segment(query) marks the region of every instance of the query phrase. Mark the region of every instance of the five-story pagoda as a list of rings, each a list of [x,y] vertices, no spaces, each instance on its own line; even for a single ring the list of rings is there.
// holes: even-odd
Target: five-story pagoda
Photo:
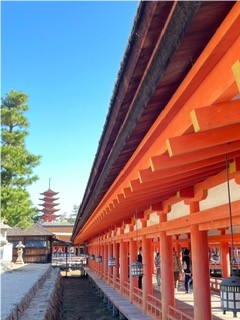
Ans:
[[[44,221],[42,222],[55,222],[55,219],[60,216],[58,215],[56,215],[55,212],[61,210],[54,207],[60,204],[54,202],[60,198],[58,198],[54,197],[58,194],[58,192],[54,192],[50,187],[50,179],[49,182],[49,189],[46,191],[40,194],[44,196],[43,198],[39,199],[39,200],[43,201],[43,203],[38,205],[43,206],[43,209],[38,211],[43,212],[43,214],[40,218]]]

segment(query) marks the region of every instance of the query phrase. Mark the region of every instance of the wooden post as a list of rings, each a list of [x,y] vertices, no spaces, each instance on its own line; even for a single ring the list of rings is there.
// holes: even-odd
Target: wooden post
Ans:
[[[143,265],[143,274],[144,272],[143,279],[143,302],[142,309],[143,307],[143,312],[146,313],[147,307],[147,295],[153,293],[152,278],[152,262],[151,243],[151,239],[147,239],[146,236],[142,236],[142,245]]]
[[[191,252],[193,275],[193,284],[194,290],[193,294],[194,298],[194,319],[197,320],[208,319],[212,319],[211,310],[211,297],[210,284],[209,263],[208,248],[209,250],[208,241],[208,236],[207,231],[199,231],[198,225],[193,225],[195,226],[191,226]],[[199,211],[199,202],[194,202],[190,204],[190,213],[194,212]]]
[[[117,268],[118,260],[117,256],[118,258],[118,252],[117,254],[118,249],[117,244],[116,242],[113,242],[113,257],[115,258],[116,264],[113,268],[113,288],[117,287],[116,286]]]
[[[173,265],[172,242],[172,236],[168,236],[167,237],[166,232],[160,232],[160,250],[161,272],[161,289],[162,311],[162,320],[166,320],[167,318],[168,309],[169,305],[173,306],[175,305],[174,294],[174,278]]]
[[[108,282],[110,285],[110,280],[112,272],[112,268],[114,267],[109,267],[108,264],[108,260],[107,261],[108,275]],[[112,257],[112,245],[110,242],[108,245],[108,259],[111,257]]]
[[[230,267],[230,258],[229,247],[228,242],[222,242],[221,245],[221,255],[222,273],[222,278],[229,277],[231,272]]]
[[[136,241],[133,240],[133,238],[131,238],[129,244],[130,257],[129,261],[130,267],[133,262],[136,262],[137,258],[137,245]],[[130,296],[129,298],[131,302],[133,301],[133,297],[134,287],[137,287],[138,282],[138,278],[136,277],[132,277],[131,274],[131,267],[130,269],[129,275],[130,277]]]
[[[107,244],[104,244],[104,258],[102,264],[103,262],[103,278],[106,282],[108,280],[107,275],[108,268],[107,264],[108,254],[108,249]]]
[[[124,282],[127,281],[128,273],[128,256],[127,247],[127,243],[123,242],[123,240],[120,240],[120,293],[122,294],[123,292]]]

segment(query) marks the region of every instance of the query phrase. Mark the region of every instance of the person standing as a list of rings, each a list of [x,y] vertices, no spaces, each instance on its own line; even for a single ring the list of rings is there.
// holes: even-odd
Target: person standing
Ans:
[[[190,257],[190,251],[189,249],[185,249],[183,253],[182,264],[183,269],[185,278],[185,293],[189,293],[189,285],[192,275],[192,263]]]
[[[160,262],[160,256],[159,252],[157,252],[155,257],[155,261],[153,262],[155,262],[155,266],[157,271],[157,277],[156,275],[157,281],[157,285],[160,286],[161,269]]]
[[[175,291],[177,291],[178,287],[179,275],[182,274],[182,265],[179,257],[175,249],[173,249],[173,262],[174,278],[174,283]]]
[[[139,249],[138,258],[137,256],[137,261],[141,263],[142,265],[142,247],[140,247]],[[138,276],[138,288],[141,289],[142,289],[142,276]]]

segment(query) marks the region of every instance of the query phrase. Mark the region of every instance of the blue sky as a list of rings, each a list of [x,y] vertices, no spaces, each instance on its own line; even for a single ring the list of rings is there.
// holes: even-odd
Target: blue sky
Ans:
[[[39,181],[30,187],[29,190],[34,206],[39,204],[40,193],[48,189],[49,178],[51,178],[51,189],[58,192],[60,213],[70,213],[74,205],[79,205],[82,199],[96,152],[120,66],[129,38],[138,5],[137,1],[35,1],[1,1],[1,8],[1,69],[1,96],[5,96],[9,90],[19,90],[29,95],[29,109],[27,116],[30,123],[29,134],[26,143],[29,151],[42,156],[41,163],[34,171],[39,177]]]

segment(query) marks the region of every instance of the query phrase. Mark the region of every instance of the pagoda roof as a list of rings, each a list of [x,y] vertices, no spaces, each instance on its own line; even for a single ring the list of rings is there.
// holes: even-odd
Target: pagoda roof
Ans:
[[[44,209],[38,211],[43,212],[46,214],[53,214],[55,212],[60,210],[61,209],[56,209],[46,208],[42,208]]]
[[[39,206],[49,207],[53,207],[59,205],[59,203],[54,204],[56,203],[41,203],[43,204],[39,204]]]
[[[39,200],[47,202],[45,201],[54,201],[59,199],[60,198],[50,197],[46,197],[42,198],[39,198]]]
[[[59,193],[60,192],[55,192],[49,188],[49,189],[42,193],[39,194],[43,195],[55,195]]]

